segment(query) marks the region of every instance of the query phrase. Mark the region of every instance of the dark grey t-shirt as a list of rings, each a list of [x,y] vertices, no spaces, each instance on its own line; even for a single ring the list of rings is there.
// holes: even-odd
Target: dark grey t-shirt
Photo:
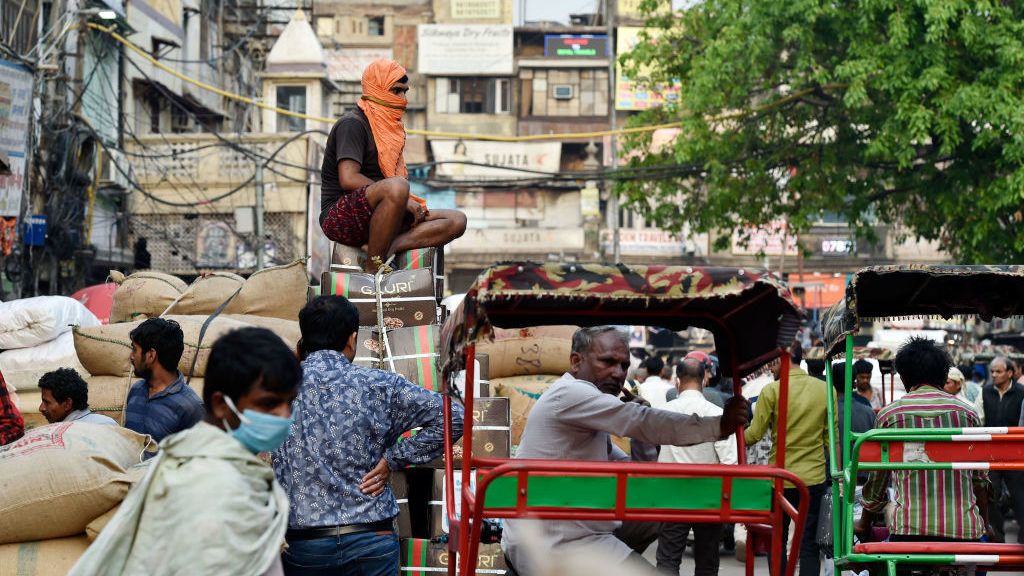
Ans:
[[[383,180],[384,176],[379,166],[377,151],[369,123],[363,111],[357,107],[342,116],[331,129],[327,142],[322,166],[321,205],[320,223],[323,224],[328,209],[333,206],[344,193],[340,184],[338,166],[339,160],[350,159],[360,163],[362,174],[373,181]]]

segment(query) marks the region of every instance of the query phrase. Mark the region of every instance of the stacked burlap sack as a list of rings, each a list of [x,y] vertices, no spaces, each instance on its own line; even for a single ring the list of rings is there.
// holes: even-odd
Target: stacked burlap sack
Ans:
[[[0,484],[5,488],[0,493],[0,576],[54,576],[66,574],[111,518],[132,485],[141,479],[146,469],[142,461],[143,452],[153,444],[150,438],[120,427],[74,422],[43,426],[28,431],[22,439],[0,448]]]
[[[38,385],[39,378],[45,373],[58,368],[72,368],[86,376],[85,368],[78,362],[71,332],[73,326],[98,326],[100,322],[93,313],[78,301],[64,296],[41,296],[0,303],[0,371],[15,402],[22,411],[33,408],[37,410],[40,400]]]
[[[543,393],[551,384],[569,370],[572,338],[577,326],[543,326],[520,329],[495,329],[493,341],[481,341],[477,343],[477,354],[487,354],[489,362],[490,389],[495,396],[510,398],[513,447],[519,444],[530,411]]]
[[[113,271],[110,275],[119,286],[114,293],[110,325],[77,328],[73,330],[74,346],[79,360],[89,375],[90,404],[94,407],[110,407],[104,413],[123,423],[123,410],[128,390],[135,379],[129,358],[131,350],[130,332],[149,317],[163,317],[180,323],[184,336],[184,351],[178,367],[196,393],[202,395],[206,364],[212,344],[221,336],[235,329],[254,326],[270,329],[294,350],[300,337],[297,319],[299,311],[306,302],[307,275],[304,262],[297,261],[290,264],[265,269],[254,273],[247,279],[235,274],[219,272],[202,276],[189,285],[171,275],[150,271],[139,272],[126,277]]]

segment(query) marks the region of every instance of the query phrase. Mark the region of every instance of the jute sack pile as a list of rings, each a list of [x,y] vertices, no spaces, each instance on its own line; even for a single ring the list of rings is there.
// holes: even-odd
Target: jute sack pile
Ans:
[[[119,286],[114,293],[110,317],[110,323],[133,321],[137,316],[157,317],[186,290],[188,285],[178,277],[160,272],[146,271],[137,272],[127,277],[119,271],[110,271],[110,278]]]
[[[253,273],[246,281],[238,295],[225,308],[224,313],[231,315],[245,315],[251,317],[277,318],[297,322],[299,312],[306,304],[309,279],[305,261],[299,260],[289,264],[267,268]],[[203,312],[208,314],[214,311]]]
[[[0,576],[65,576],[90,545],[90,541],[84,533],[64,538],[5,544],[0,545]]]
[[[513,445],[519,444],[530,412],[543,393],[562,375],[537,375],[491,378],[491,389],[496,396],[509,398],[511,414],[512,440]]]
[[[172,315],[163,317],[178,322],[183,330],[185,348],[177,368],[187,377],[203,377],[210,350],[215,341],[221,336],[235,329],[253,326],[263,326],[277,333],[290,349],[294,349],[299,337],[297,322],[278,319],[269,319],[252,316],[216,316],[209,324],[200,342],[199,336],[207,316],[180,316]],[[88,328],[76,328],[74,332],[76,352],[81,363],[92,375],[127,376],[133,371],[129,359],[131,348],[130,333],[141,321]]]
[[[238,292],[245,282],[244,278],[236,274],[225,272],[214,272],[199,277],[183,291],[179,297],[164,310],[160,316],[173,315],[209,315],[222,304]]]
[[[81,534],[89,523],[122,502],[133,480],[129,469],[140,461],[146,447],[155,448],[151,438],[120,427],[73,422],[53,424],[28,431],[22,439],[0,448],[0,483],[4,488],[0,493],[0,543],[25,542]]]
[[[305,262],[300,260],[286,265],[271,267],[255,272],[247,279],[232,273],[218,272],[199,277],[185,289],[178,299],[166,308],[163,315],[210,315],[226,302],[222,312],[229,315],[242,315],[297,320],[298,313],[307,301],[308,278]]]
[[[562,374],[570,369],[571,332],[567,338],[563,335],[533,335],[521,336],[518,331],[504,331],[496,332],[494,341],[483,340],[477,343],[477,352],[487,354],[489,358],[489,373],[491,379],[525,375]]]

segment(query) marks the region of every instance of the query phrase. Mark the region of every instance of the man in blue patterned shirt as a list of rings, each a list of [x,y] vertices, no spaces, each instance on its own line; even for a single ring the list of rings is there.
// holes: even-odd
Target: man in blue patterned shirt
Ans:
[[[291,503],[287,543],[282,561],[287,575],[329,574],[375,576],[395,576],[399,566],[399,542],[393,525],[399,509],[388,483],[389,471],[431,461],[443,452],[443,427],[442,396],[407,381],[398,374],[353,365],[359,316],[354,306],[342,296],[318,296],[299,313],[300,334],[299,353],[303,360],[303,386],[294,404],[294,420],[289,438],[273,455],[274,470]],[[453,407],[453,438],[461,437],[462,409]],[[417,435],[400,441],[402,433],[421,426]]]

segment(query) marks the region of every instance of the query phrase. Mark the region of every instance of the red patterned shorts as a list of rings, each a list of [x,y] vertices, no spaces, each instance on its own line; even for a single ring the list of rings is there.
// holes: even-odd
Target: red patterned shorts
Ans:
[[[326,236],[331,240],[347,246],[360,247],[368,243],[370,231],[370,220],[373,213],[368,201],[366,191],[369,184],[342,195],[334,205],[330,207],[322,224],[322,228]]]

